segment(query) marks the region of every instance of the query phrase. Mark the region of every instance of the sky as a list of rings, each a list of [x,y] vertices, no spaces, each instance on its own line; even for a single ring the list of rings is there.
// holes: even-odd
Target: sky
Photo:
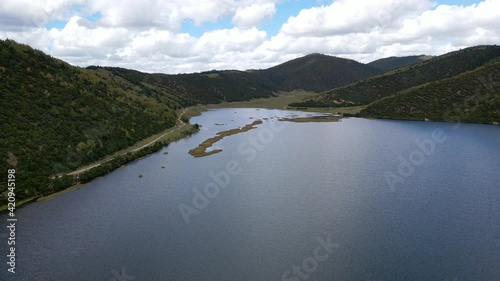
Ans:
[[[24,43],[71,64],[84,67],[90,65],[124,67],[152,73],[188,73],[218,69],[264,69],[312,53],[319,53],[352,59],[365,63],[384,57],[415,55],[438,55],[471,46],[500,43],[500,0],[439,0],[433,1],[423,0],[253,0],[55,0],[0,0],[0,39],[11,39]]]

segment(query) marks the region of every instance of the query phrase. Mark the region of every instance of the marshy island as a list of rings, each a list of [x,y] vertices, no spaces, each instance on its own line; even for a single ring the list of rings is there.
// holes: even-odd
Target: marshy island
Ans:
[[[264,123],[260,120],[256,120],[250,124],[248,124],[240,128],[231,129],[229,130],[218,132],[215,137],[210,138],[201,143],[198,147],[190,150],[189,153],[195,157],[202,157],[211,155],[222,151],[222,149],[217,149],[209,151],[205,151],[209,148],[215,143],[219,141],[225,137],[244,132],[257,128],[256,125]]]

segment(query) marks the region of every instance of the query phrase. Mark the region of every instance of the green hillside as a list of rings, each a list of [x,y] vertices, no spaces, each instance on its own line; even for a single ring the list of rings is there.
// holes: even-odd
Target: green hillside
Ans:
[[[394,57],[392,57],[384,58],[376,60],[372,62],[368,63],[368,65],[385,72],[396,69],[402,67],[418,63],[432,58],[431,56],[419,55],[417,56]]]
[[[372,102],[410,88],[432,82],[453,77],[465,72],[473,70],[483,65],[489,61],[500,56],[500,46],[479,46],[469,48],[444,55],[416,64],[405,67],[376,76],[325,92],[315,97],[300,103],[291,104],[291,106],[302,107],[337,107],[367,105]]]
[[[425,117],[433,120],[456,121],[484,123],[500,122],[500,59],[497,62],[460,75],[455,77],[412,88],[398,94],[373,103],[361,112],[361,116],[383,118],[423,120]]]
[[[119,77],[137,86],[142,87],[149,85],[144,90],[146,94],[160,94],[165,91],[174,91],[177,98],[185,105],[216,103],[223,101],[244,101],[248,99],[274,96],[274,93],[280,89],[260,72],[228,71],[214,71],[199,73],[174,75],[158,74],[149,74],[127,69],[110,67],[101,67],[91,66],[90,69],[106,73]]]
[[[291,91],[297,89],[319,92],[373,76],[381,71],[370,66],[351,60],[318,54],[312,54],[263,70],[238,71],[234,70],[212,71],[197,73],[172,75],[160,74],[149,74],[121,68],[91,66],[87,69],[103,71],[113,74],[137,85],[147,83],[155,87],[164,87],[175,90],[177,94],[185,100],[195,103],[218,103],[222,101],[244,101],[252,98],[269,97],[280,91]]]
[[[49,176],[61,172],[68,171],[101,158],[151,135],[174,125],[176,117],[173,109],[166,104],[167,96],[157,97],[145,94],[142,89],[130,83],[102,73],[73,67],[62,61],[55,59],[29,47],[9,40],[0,42],[0,106],[2,110],[0,117],[0,154],[4,160],[10,152],[17,158],[18,178],[17,199],[51,191]],[[0,161],[0,170],[6,171],[8,167],[7,161]],[[2,176],[2,184],[6,183],[5,172]],[[183,106],[179,101],[178,106]]]
[[[319,92],[334,88],[367,78],[381,72],[381,71],[370,66],[352,60],[319,54],[311,54],[279,65],[262,71],[268,77],[282,90],[289,91],[297,89],[301,89],[310,91]]]

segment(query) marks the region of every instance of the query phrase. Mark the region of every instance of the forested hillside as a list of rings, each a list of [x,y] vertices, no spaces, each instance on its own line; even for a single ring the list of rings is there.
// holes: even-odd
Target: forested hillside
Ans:
[[[183,106],[182,101],[166,94],[162,96],[149,95],[140,88],[131,83],[103,73],[77,68],[24,45],[7,40],[0,42],[0,107],[3,111],[0,115],[0,154],[4,160],[0,162],[0,170],[6,171],[8,166],[5,160],[9,155],[17,160],[18,175],[18,199],[49,191],[51,186],[48,180],[51,175],[73,169],[96,160],[174,125],[176,117],[173,108]],[[2,185],[6,183],[6,173],[2,173]]]
[[[244,101],[253,98],[268,97],[273,96],[275,92],[280,88],[260,72],[232,71],[214,71],[198,73],[173,75],[161,74],[150,74],[122,68],[89,66],[88,68],[99,72],[106,73],[119,77],[139,87],[144,88],[143,92],[155,95],[164,91],[174,91],[176,97],[180,99],[186,105],[216,103],[223,101]]]
[[[277,85],[279,89],[287,91],[298,89],[320,92],[361,80],[382,72],[382,71],[371,66],[347,59],[319,54],[311,54],[270,68],[262,71],[264,75],[270,78]]]
[[[217,103],[221,101],[242,101],[256,98],[273,96],[277,91],[289,91],[297,89],[319,92],[370,77],[381,72],[379,69],[351,60],[318,54],[312,54],[263,70],[236,71],[232,70],[210,71],[199,73],[173,75],[159,74],[149,74],[121,68],[91,66],[90,69],[111,73],[139,86],[148,83],[154,87],[172,89],[186,101],[194,103]]]
[[[315,97],[300,103],[293,104],[290,106],[305,107],[334,107],[366,105],[376,100],[396,94],[406,89],[432,82],[453,77],[458,75],[475,69],[500,56],[500,46],[477,46],[439,56],[429,60],[392,71],[325,92]]]
[[[427,84],[409,89],[399,94],[381,100],[373,103],[361,112],[361,116],[371,117],[401,119],[422,120],[426,118],[433,120],[455,121],[485,123],[500,122],[500,59],[499,61],[460,75],[455,77]]]
[[[385,72],[396,69],[402,67],[418,63],[432,58],[431,56],[419,55],[417,56],[394,57],[383,58],[376,60],[372,62],[368,63],[368,65]]]

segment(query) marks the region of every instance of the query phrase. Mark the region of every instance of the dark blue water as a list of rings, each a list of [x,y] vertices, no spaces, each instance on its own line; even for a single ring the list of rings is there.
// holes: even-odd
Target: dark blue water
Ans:
[[[225,138],[214,146],[224,152],[202,158],[194,158],[186,152],[217,132],[251,123],[256,118],[283,116],[297,113],[276,110],[223,109],[206,112],[190,121],[204,125],[201,132],[90,183],[83,188],[62,194],[52,199],[31,204],[17,210],[17,262],[15,275],[6,272],[7,244],[3,225],[0,248],[2,257],[0,280],[184,280],[188,281],[243,280],[269,281],[278,280],[344,280],[348,281],[445,280],[500,280],[500,127],[483,125],[392,121],[349,118],[337,123],[288,123],[269,119],[254,130]],[[0,214],[0,223],[6,225],[6,214]],[[210,175],[219,175],[220,187]],[[184,218],[178,207],[184,208]]]

